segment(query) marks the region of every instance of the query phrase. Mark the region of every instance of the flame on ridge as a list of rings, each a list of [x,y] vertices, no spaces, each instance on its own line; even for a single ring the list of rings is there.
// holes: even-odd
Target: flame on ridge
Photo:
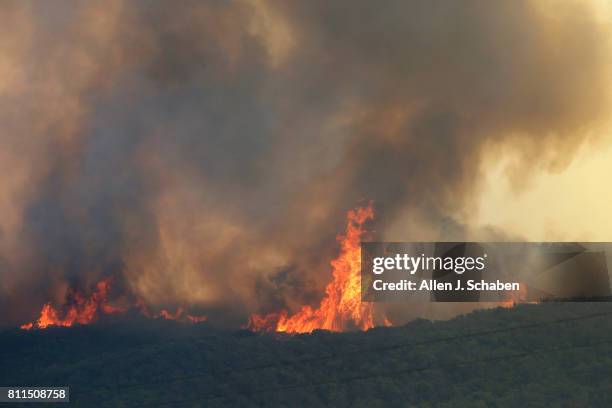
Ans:
[[[364,224],[375,217],[371,202],[368,206],[348,211],[346,228],[343,234],[336,236],[340,246],[340,252],[337,258],[331,261],[332,270],[332,281],[326,286],[325,295],[318,308],[314,309],[308,305],[304,305],[298,313],[290,316],[284,311],[269,314],[264,316],[255,314],[250,317],[247,327],[254,331],[271,331],[293,333],[308,333],[319,328],[332,331],[342,331],[352,328],[367,330],[374,327],[374,316],[373,303],[361,301],[361,288],[360,265],[361,260],[360,243],[365,234]],[[390,321],[384,316],[383,325],[391,325]]]
[[[42,308],[38,319],[20,326],[22,330],[43,329],[53,326],[69,327],[75,324],[90,324],[98,320],[101,315],[124,313],[131,309],[138,309],[140,313],[149,318],[161,318],[169,320],[175,320],[183,322],[194,323],[205,321],[207,317],[188,314],[180,306],[174,314],[164,309],[155,314],[150,312],[142,300],[138,300],[133,306],[123,306],[111,305],[108,299],[112,278],[108,277],[97,282],[90,296],[86,297],[80,291],[71,288],[68,292],[64,304],[58,308],[47,302]]]

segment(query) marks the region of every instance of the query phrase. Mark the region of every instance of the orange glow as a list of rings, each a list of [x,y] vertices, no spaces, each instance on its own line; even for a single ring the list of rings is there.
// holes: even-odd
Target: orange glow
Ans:
[[[285,311],[264,316],[252,315],[247,327],[255,331],[271,331],[293,333],[308,333],[319,328],[332,331],[342,331],[352,328],[367,330],[374,327],[373,303],[361,302],[360,257],[360,242],[365,232],[364,225],[366,221],[373,219],[374,213],[371,203],[366,207],[348,211],[347,224],[344,234],[337,237],[340,247],[340,255],[331,262],[332,270],[332,280],[326,287],[325,295],[317,309],[304,305],[299,312],[289,317]],[[391,324],[385,317],[385,325]]]
[[[50,326],[58,326],[69,327],[76,323],[81,324],[88,324],[96,321],[100,313],[111,314],[125,312],[127,309],[117,306],[113,306],[108,303],[108,294],[111,282],[111,278],[106,278],[101,280],[97,283],[93,292],[89,298],[85,298],[79,291],[71,289],[66,296],[66,305],[59,309],[54,308],[50,303],[44,305],[37,321],[22,325],[21,328],[26,330],[34,328],[44,329]]]
[[[500,306],[504,308],[511,308],[515,306],[520,303],[527,303],[527,290],[527,286],[523,282],[519,282],[519,292],[510,292],[510,296],[508,300],[501,302]],[[536,302],[528,302],[529,303],[538,303]]]
[[[179,307],[174,314],[163,308],[159,313],[152,316],[154,318],[162,318],[168,320],[173,320],[182,322],[197,323],[202,322],[207,320],[207,316],[198,316],[185,313],[185,308]]]
[[[108,298],[112,278],[104,278],[97,283],[91,295],[87,298],[80,292],[74,289],[68,291],[64,305],[57,309],[48,302],[43,306],[38,320],[21,325],[20,328],[26,330],[35,329],[44,329],[51,326],[71,327],[75,324],[85,325],[97,321],[101,315],[107,315],[121,313],[133,308],[139,309],[144,316],[152,318],[161,318],[191,323],[197,323],[207,320],[206,316],[196,316],[185,313],[184,308],[178,308],[176,312],[172,313],[164,309],[157,314],[151,314],[141,300],[137,301],[133,307],[124,307],[110,304]]]

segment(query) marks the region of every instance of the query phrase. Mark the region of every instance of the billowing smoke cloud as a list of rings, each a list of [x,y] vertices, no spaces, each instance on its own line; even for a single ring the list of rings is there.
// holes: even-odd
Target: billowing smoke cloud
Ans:
[[[0,302],[4,325],[30,320],[44,301],[62,298],[67,286],[89,286],[102,276],[113,275],[122,288],[152,305],[186,305],[210,312],[212,321],[238,325],[251,312],[317,301],[328,278],[328,263],[336,249],[333,236],[342,229],[346,210],[372,199],[377,212],[374,236],[408,240],[430,239],[400,226],[405,214],[414,214],[437,239],[466,237],[457,214],[470,210],[478,190],[484,158],[513,154],[517,178],[568,165],[575,150],[598,134],[610,110],[610,32],[591,5],[581,1],[550,4],[541,1],[465,2],[391,1],[381,4],[369,1],[310,1],[278,2],[254,0],[233,2],[217,1],[5,2],[0,7],[0,21],[4,29],[0,44]]]

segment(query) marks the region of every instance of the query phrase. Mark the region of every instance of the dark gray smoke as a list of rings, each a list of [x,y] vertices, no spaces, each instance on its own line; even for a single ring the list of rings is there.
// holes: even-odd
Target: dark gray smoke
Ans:
[[[184,305],[210,311],[212,320],[241,324],[251,312],[316,302],[329,278],[328,262],[336,251],[334,235],[342,231],[346,210],[373,200],[377,218],[371,227],[380,239],[406,210],[418,215],[432,231],[462,231],[462,225],[453,225],[453,213],[471,207],[482,175],[482,159],[510,151],[518,154],[521,175],[566,166],[578,146],[603,125],[610,109],[610,30],[597,18],[595,7],[578,0],[548,7],[540,1],[475,1],[453,2],[409,1],[281,1],[220,1],[2,2],[0,15],[4,33],[0,41],[0,214],[0,306],[5,312],[0,322],[14,324],[30,320],[45,301],[62,299],[67,286],[87,287],[103,276],[113,275],[121,288],[153,305]],[[411,231],[406,231],[404,240],[419,240]]]

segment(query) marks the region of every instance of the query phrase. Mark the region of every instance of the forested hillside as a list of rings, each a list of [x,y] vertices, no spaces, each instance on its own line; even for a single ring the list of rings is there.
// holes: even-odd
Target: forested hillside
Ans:
[[[612,406],[612,305],[608,303],[548,303],[479,311],[447,321],[437,322],[418,320],[401,327],[373,329],[367,332],[338,333],[316,332],[310,335],[261,335],[242,330],[231,331],[214,329],[206,324],[186,325],[167,321],[123,320],[78,327],[25,331],[11,329],[0,332],[0,385],[18,385],[71,386],[71,406],[88,407],[180,406],[188,407],[265,406],[283,407],[310,406],[370,407],[405,406],[484,406]]]

